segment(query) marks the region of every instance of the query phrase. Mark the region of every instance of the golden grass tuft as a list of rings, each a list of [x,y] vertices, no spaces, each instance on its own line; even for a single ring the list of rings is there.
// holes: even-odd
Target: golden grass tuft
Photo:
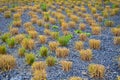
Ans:
[[[32,65],[32,71],[34,72],[38,70],[46,70],[47,67],[46,62],[40,61],[38,62],[34,62]]]
[[[114,37],[114,44],[116,45],[120,45],[120,37]]]
[[[32,24],[31,22],[27,22],[22,25],[26,28],[27,28],[33,25]]]
[[[51,32],[50,34],[53,39],[57,39],[59,36],[59,32]]]
[[[63,71],[67,71],[66,72],[70,71],[70,70],[72,67],[72,62],[70,61],[62,61],[60,62],[62,67]]]
[[[75,48],[76,50],[80,50],[84,48],[84,43],[81,41],[76,41],[75,44]]]
[[[76,23],[73,21],[71,21],[68,23],[69,27],[74,28],[76,27]]]
[[[80,52],[80,56],[82,60],[86,61],[90,61],[92,59],[93,53],[92,55],[92,50],[90,49],[85,49],[87,50],[82,49]]]
[[[30,50],[34,48],[35,44],[34,40],[32,39],[24,38],[21,43],[22,47],[26,49],[30,49]]]
[[[70,51],[68,51],[70,50],[64,47],[62,48],[60,47],[56,49],[56,56],[60,58],[66,58],[69,54]]]
[[[92,27],[92,34],[95,35],[99,35],[101,32],[101,27]]]
[[[42,26],[44,23],[44,21],[40,19],[38,20],[37,21],[38,26]]]
[[[77,22],[79,21],[79,17],[75,15],[71,15],[70,17],[72,21]]]
[[[11,11],[5,11],[4,14],[5,19],[6,18],[10,18],[12,15]]]
[[[18,28],[10,28],[10,33],[13,35],[18,34]]]
[[[43,35],[39,35],[39,41],[41,44],[45,44],[47,41],[47,36]]]
[[[38,18],[31,18],[31,22],[34,24],[36,24],[38,20]]]
[[[49,42],[49,47],[51,51],[55,51],[58,47],[59,46],[59,42],[58,42],[53,41]]]
[[[90,39],[89,41],[89,45],[91,49],[100,49],[100,47],[101,41],[99,40],[94,39]]]
[[[98,16],[98,18],[97,18],[99,22],[102,22],[103,21],[103,17],[102,16]]]
[[[33,31],[28,31],[28,33],[30,36],[30,37],[34,39],[35,37],[36,39],[38,34],[37,31],[31,30]]]
[[[79,29],[81,30],[85,30],[86,29],[86,25],[84,23],[80,23],[82,24],[79,24]]]
[[[64,22],[62,22],[61,27],[62,31],[64,31],[68,30],[68,23]]]
[[[111,31],[112,32],[114,36],[120,36],[120,28],[112,28]]]
[[[13,19],[16,21],[22,20],[21,19],[21,14],[20,13],[16,13],[13,15]]]
[[[63,31],[64,36],[66,36],[72,33],[69,31]]]
[[[16,64],[16,60],[13,56],[9,55],[0,55],[0,69],[4,71],[10,70],[14,68],[15,68]]]
[[[15,40],[17,43],[21,43],[22,41],[25,37],[25,35],[23,34],[19,34],[15,36]]]
[[[44,29],[44,34],[46,35],[50,35],[51,33],[50,29]]]
[[[89,64],[88,69],[90,76],[94,78],[103,78],[105,74],[105,69],[104,65],[98,64]]]
[[[79,36],[81,41],[86,41],[88,37],[87,36],[85,33],[81,33]]]
[[[44,70],[38,70],[33,73],[33,77],[32,80],[46,80],[47,78],[47,72]]]
[[[49,21],[51,24],[55,24],[56,23],[56,19],[52,18],[50,18]]]
[[[22,20],[17,20],[19,21],[13,21],[13,26],[18,27],[20,27],[22,24]]]

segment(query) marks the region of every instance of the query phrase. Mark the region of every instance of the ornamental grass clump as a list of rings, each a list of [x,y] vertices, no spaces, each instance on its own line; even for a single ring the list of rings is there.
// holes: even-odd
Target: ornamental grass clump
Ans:
[[[12,15],[11,11],[5,11],[4,14],[5,19],[6,18],[10,18]]]
[[[84,48],[84,43],[81,41],[76,41],[75,44],[75,48],[76,50],[80,50]]]
[[[32,53],[26,53],[25,56],[25,60],[28,65],[32,65],[35,60],[35,55]]]
[[[6,46],[4,45],[0,45],[0,54],[6,54],[7,52]]]
[[[16,20],[18,21],[13,21],[13,26],[18,27],[20,27],[22,24],[22,20]]]
[[[23,48],[32,50],[34,48],[35,44],[34,40],[33,39],[25,38],[24,38],[21,43],[21,45]]]
[[[4,71],[10,70],[15,68],[16,64],[16,60],[13,56],[9,55],[0,55],[0,69]]]
[[[19,48],[18,51],[18,55],[21,57],[25,56],[26,49],[22,47],[23,48]]]
[[[105,66],[100,64],[89,64],[88,69],[89,73],[92,78],[103,78],[105,74]]]
[[[34,62],[32,65],[32,71],[34,72],[38,70],[46,70],[47,66],[46,62],[42,61],[38,61],[40,62]]]
[[[47,36],[43,35],[39,35],[39,41],[41,44],[45,44],[47,41]]]
[[[10,33],[13,35],[18,34],[19,31],[18,28],[10,28]]]
[[[116,45],[120,45],[120,37],[114,37],[114,44]]]
[[[38,26],[42,26],[44,23],[44,21],[40,19],[38,20],[37,21]]]
[[[7,39],[10,38],[11,34],[9,33],[5,33],[0,37],[4,43],[5,42],[6,42]]]
[[[69,26],[68,28],[68,23],[63,21],[62,23],[61,21],[61,27],[62,31],[64,31],[68,30]]]
[[[90,49],[85,49],[87,50],[82,49],[80,52],[80,56],[82,60],[86,61],[90,61],[92,59],[93,53],[92,55],[92,50]]]
[[[31,22],[27,22],[22,25],[26,28],[27,28],[33,25],[32,24]]]
[[[114,26],[114,22],[110,20],[107,20],[104,22],[105,26],[110,27]]]
[[[70,70],[72,67],[72,62],[70,61],[62,61],[60,62],[62,67],[63,71],[67,71],[66,72],[70,71]]]
[[[48,22],[50,20],[50,16],[49,13],[46,12],[44,15],[43,20],[44,18],[44,21]]]
[[[6,41],[9,47],[12,48],[15,46],[15,38],[13,37],[8,39],[6,40],[8,41]]]
[[[33,30],[32,31],[28,31],[28,33],[30,36],[30,37],[34,39],[37,38],[38,32]]]
[[[59,44],[59,43],[54,41],[50,41],[49,43],[49,47],[51,51],[54,51],[58,48]]]
[[[51,33],[50,29],[44,29],[44,34],[49,36],[50,35],[54,35],[52,34]]]
[[[43,11],[47,11],[47,4],[46,3],[42,3],[41,6],[40,6]]]
[[[68,24],[70,28],[75,28],[76,26],[76,22],[72,21],[71,20]]]
[[[92,27],[92,34],[95,35],[99,35],[101,32],[101,27]]]
[[[47,66],[54,66],[57,61],[56,58],[52,56],[48,56],[46,59],[46,62]]]
[[[55,18],[51,18],[50,17],[49,22],[54,25],[56,23],[56,19]]]
[[[86,28],[86,24],[82,23],[80,24],[79,25],[79,29],[81,30],[85,30]]]
[[[70,51],[68,51],[70,50],[64,47],[62,47],[64,48],[60,47],[56,49],[56,56],[60,58],[66,58],[69,54]]]
[[[20,44],[25,37],[25,35],[23,34],[19,34],[15,36],[15,39],[16,43]]]
[[[89,41],[89,45],[91,49],[100,49],[101,41],[99,40],[94,39],[90,39]]]
[[[38,70],[33,73],[33,77],[32,80],[47,80],[47,72],[44,70]]]
[[[73,37],[70,35],[66,35],[68,36],[62,36],[58,38],[58,42],[59,42],[61,46],[67,46],[67,45],[71,39]]]
[[[80,40],[82,41],[86,41],[87,39],[88,38],[86,33],[81,33],[79,36]]]
[[[120,28],[112,28],[111,31],[112,32],[114,36],[120,36]]]
[[[51,37],[54,39],[58,39],[59,35],[59,32],[50,32]]]
[[[48,48],[44,46],[43,45],[40,49],[40,53],[39,51],[41,57],[47,57],[48,55]]]

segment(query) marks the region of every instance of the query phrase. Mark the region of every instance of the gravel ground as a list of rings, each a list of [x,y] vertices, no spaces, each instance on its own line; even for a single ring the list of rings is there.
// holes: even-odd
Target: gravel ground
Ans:
[[[113,44],[113,36],[111,32],[109,27],[106,28],[106,29],[102,31],[101,35],[92,35],[88,38],[92,39],[94,39],[92,38],[101,40],[101,46],[100,50],[93,50],[93,56],[94,54],[92,61],[88,62],[83,61],[80,59],[79,52],[75,50],[73,46],[74,46],[74,42],[79,40],[78,37],[78,35],[74,34],[73,34],[73,38],[69,43],[67,47],[68,48],[70,49],[70,55],[65,59],[68,60],[69,60],[73,62],[73,66],[71,70],[68,72],[64,72],[59,64],[56,64],[56,65],[52,67],[48,67],[47,70],[47,79],[50,80],[66,80],[71,76],[79,76],[86,80],[96,80],[91,78],[88,75],[87,66],[91,63],[103,64],[106,68],[106,71],[105,76],[103,80],[115,80],[118,75],[120,75],[120,71],[118,67],[118,65],[115,59],[120,53],[120,46],[117,46]],[[25,64],[25,62],[24,58],[20,58],[17,53],[19,45],[16,45],[15,48],[11,49],[8,48],[7,52],[12,55],[16,57],[17,63],[17,67],[13,70],[1,73],[0,74],[0,80],[31,80],[32,76],[31,70],[30,66]],[[6,19],[3,17],[3,13],[1,13],[0,16],[0,32],[2,32],[4,33],[8,31],[8,26],[12,20],[12,18],[8,19]],[[23,13],[22,18],[23,23],[30,21],[30,17],[26,14],[30,11],[27,10],[27,11]],[[111,17],[111,21],[112,19],[115,23],[115,25],[116,25],[120,24],[120,12],[118,15]],[[43,34],[44,27],[39,27],[39,26],[35,24],[34,25],[39,34]],[[34,52],[36,55],[37,53],[37,52],[42,45],[40,44],[36,44],[36,48],[33,50],[31,51]],[[22,25],[19,29],[19,33],[25,33],[23,26]],[[87,24],[86,32],[90,32],[90,26]],[[89,47],[88,42],[89,41],[86,41],[84,47],[87,48]],[[74,33],[74,29],[69,30],[73,33]],[[40,19],[42,15],[40,14],[38,14],[38,15]],[[47,44],[50,40],[51,41],[53,40],[49,38]],[[87,22],[83,19],[83,20],[85,23]],[[60,33],[62,33],[60,29],[59,28]],[[42,60],[44,60],[44,58],[39,59]],[[1,40],[0,43],[1,44],[2,44]],[[58,25],[59,27],[59,24],[55,24]],[[45,45],[48,46],[48,44]],[[68,18],[67,20],[69,20]],[[50,55],[52,55],[51,53]],[[88,12],[89,14],[89,11]]]

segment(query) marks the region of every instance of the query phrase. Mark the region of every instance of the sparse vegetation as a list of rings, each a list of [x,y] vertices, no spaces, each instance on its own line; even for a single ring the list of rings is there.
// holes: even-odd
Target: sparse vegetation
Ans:
[[[120,0],[0,0],[0,80],[17,80],[21,79],[30,80],[89,80],[93,79],[94,80],[98,79],[103,80],[101,79],[108,80],[119,80],[119,76],[120,59],[119,55],[120,49],[119,50],[120,44]]]

